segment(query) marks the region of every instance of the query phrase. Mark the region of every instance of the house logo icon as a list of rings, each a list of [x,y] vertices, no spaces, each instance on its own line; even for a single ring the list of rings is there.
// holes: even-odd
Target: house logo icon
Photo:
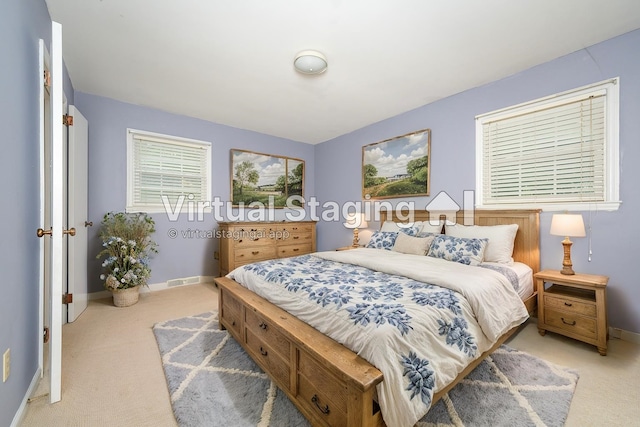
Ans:
[[[448,195],[445,191],[441,191],[427,204],[426,209],[429,213],[429,223],[433,225],[437,225],[441,223],[441,219],[444,215],[446,223],[456,224],[457,215],[461,208],[452,197]],[[472,225],[474,214],[473,209],[467,209],[468,206],[474,206],[474,191],[463,191],[464,205],[464,225]]]
[[[431,225],[436,225],[440,224],[440,219],[444,214],[446,222],[456,223],[457,212],[462,208],[444,191],[440,191],[427,205],[425,209],[429,211],[429,221]]]

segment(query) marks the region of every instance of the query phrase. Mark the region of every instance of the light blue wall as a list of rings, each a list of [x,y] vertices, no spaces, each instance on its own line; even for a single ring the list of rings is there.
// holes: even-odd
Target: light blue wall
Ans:
[[[38,71],[39,65],[39,38],[45,39],[45,46],[50,47],[51,33],[51,21],[44,0],[9,0],[3,2],[0,14],[0,56],[2,64],[0,71],[0,127],[2,154],[0,158],[0,180],[3,184],[1,192],[4,207],[0,212],[0,222],[3,226],[2,244],[0,248],[0,270],[3,278],[0,284],[0,355],[7,349],[11,348],[11,373],[7,383],[0,383],[0,426],[10,425],[28,388],[38,368],[38,341],[41,334],[38,330],[38,283],[39,241],[34,231],[41,226],[39,218],[39,90],[42,81]],[[64,77],[65,92],[69,101],[73,103],[73,90],[69,77]]]
[[[444,190],[461,204],[463,191],[475,189],[475,116],[480,114],[614,77],[620,76],[620,191],[622,206],[617,212],[583,212],[584,220],[592,224],[593,261],[588,261],[588,239],[574,239],[572,258],[575,271],[610,276],[607,297],[610,326],[640,333],[640,289],[638,285],[636,240],[640,237],[640,196],[637,184],[640,180],[640,145],[639,141],[640,129],[640,29],[487,85],[464,92],[383,121],[316,146],[316,194],[321,202],[332,200],[340,201],[361,200],[361,146],[424,128],[432,128],[431,197]],[[541,218],[541,246],[542,268],[557,269],[561,267],[562,253],[561,238],[548,235],[551,213],[542,213]],[[350,243],[351,233],[338,223],[321,223],[318,227],[318,250],[326,250]],[[418,208],[423,208],[430,202],[430,197],[412,198]]]
[[[230,149],[241,149],[305,159],[306,173],[305,194],[314,194],[314,146],[169,113],[116,101],[107,98],[76,92],[76,105],[89,122],[89,220],[96,224],[89,232],[89,292],[103,291],[100,277],[100,262],[94,258],[101,248],[97,235],[99,223],[105,212],[125,210],[126,201],[126,130],[129,128],[212,142],[212,187],[213,197],[217,196],[226,201],[230,195]],[[184,213],[176,223],[171,223],[165,213],[152,215],[156,223],[156,231],[154,238],[159,245],[159,252],[151,262],[152,274],[149,283],[159,283],[171,279],[200,275],[218,275],[218,262],[214,260],[214,251],[219,246],[216,238],[183,238],[182,232],[191,229],[207,232],[216,229],[217,223],[211,214],[206,215],[204,222],[191,222]],[[167,237],[170,229],[178,229],[178,237],[174,239]],[[284,210],[278,210],[276,219],[283,219]]]

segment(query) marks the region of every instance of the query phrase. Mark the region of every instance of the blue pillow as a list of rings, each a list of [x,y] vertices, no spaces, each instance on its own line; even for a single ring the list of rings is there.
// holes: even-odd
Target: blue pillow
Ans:
[[[485,251],[488,243],[488,239],[466,238],[461,238],[442,235],[438,235],[434,239],[430,247],[428,255],[435,258],[439,258],[468,265],[479,265],[483,260]]]
[[[396,232],[392,232],[376,231],[372,236],[366,247],[369,248],[392,250],[398,233]]]

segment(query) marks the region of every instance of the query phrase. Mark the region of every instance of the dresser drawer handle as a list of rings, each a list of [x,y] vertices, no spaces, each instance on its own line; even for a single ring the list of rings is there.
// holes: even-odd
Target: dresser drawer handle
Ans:
[[[324,408],[319,405],[319,400],[317,396],[317,395],[314,394],[311,399],[311,402],[315,404],[315,405],[322,413],[326,415],[330,413],[330,409],[328,405],[325,405]]]
[[[266,323],[262,322],[259,325],[260,328],[264,330],[267,330],[268,329],[268,325]]]
[[[242,243],[243,241],[244,240],[240,239],[239,238],[238,243]]]
[[[256,237],[251,239],[254,241],[258,241],[259,239],[259,237]]]
[[[299,239],[299,236],[293,236],[294,241],[295,240]]]
[[[564,305],[570,307],[572,306],[572,303],[564,302]]]
[[[293,251],[295,252],[299,251],[299,248],[294,248]]]
[[[231,326],[235,326],[236,325],[236,321],[234,319],[231,324],[233,325]]]
[[[267,356],[268,354],[269,353],[265,350],[264,350],[262,346],[260,346],[260,352],[263,356]]]
[[[252,254],[255,255],[259,254],[259,251],[252,251]]]
[[[561,318],[562,322],[567,325],[571,326],[575,326],[576,325],[576,321],[575,320],[571,322],[567,322],[564,318]]]

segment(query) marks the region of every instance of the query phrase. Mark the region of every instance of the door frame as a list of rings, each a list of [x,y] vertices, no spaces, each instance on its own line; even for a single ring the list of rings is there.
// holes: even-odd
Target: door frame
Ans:
[[[39,42],[39,101],[40,108],[39,115],[40,139],[39,143],[40,173],[40,209],[39,222],[44,228],[45,222],[45,204],[46,200],[45,179],[45,172],[46,168],[45,159],[45,152],[47,133],[48,132],[45,128],[45,114],[47,114],[44,105],[46,97],[45,94],[46,91],[44,77],[46,72],[50,72],[50,57],[49,52],[45,45],[44,40],[40,39]],[[44,341],[45,315],[44,304],[49,302],[44,302],[45,282],[45,241],[43,237],[39,243],[39,266],[38,301],[38,308],[39,312],[37,337],[38,341],[38,367],[40,379],[44,373]],[[51,109],[49,108],[48,112],[50,121]]]

